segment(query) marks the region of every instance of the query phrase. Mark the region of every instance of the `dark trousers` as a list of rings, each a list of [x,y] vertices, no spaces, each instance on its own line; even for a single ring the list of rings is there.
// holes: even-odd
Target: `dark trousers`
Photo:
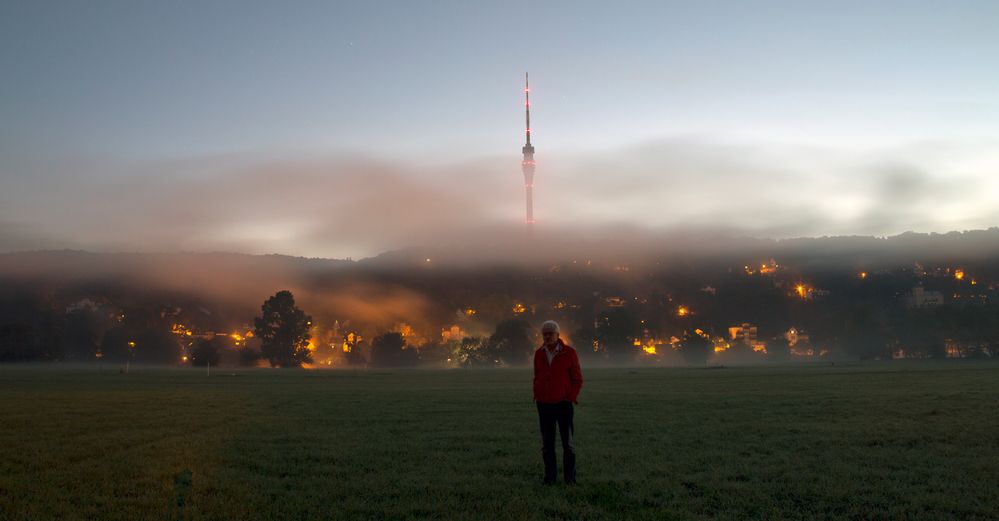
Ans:
[[[549,404],[537,402],[542,442],[542,453],[545,469],[544,482],[555,482],[557,471],[557,465],[555,449],[555,433],[557,424],[561,440],[563,452],[563,478],[568,483],[575,482],[576,474],[576,461],[573,437],[573,404],[567,400],[556,404]]]

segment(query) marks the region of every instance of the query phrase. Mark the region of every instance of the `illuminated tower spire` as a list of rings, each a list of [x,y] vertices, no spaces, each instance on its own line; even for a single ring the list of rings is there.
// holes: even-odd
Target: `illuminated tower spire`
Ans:
[[[525,111],[526,125],[525,129],[526,139],[526,143],[522,149],[523,154],[522,169],[524,177],[526,196],[526,223],[529,228],[533,227],[534,220],[533,215],[533,186],[535,169],[534,152],[534,148],[531,142],[529,86],[528,75],[525,71]]]

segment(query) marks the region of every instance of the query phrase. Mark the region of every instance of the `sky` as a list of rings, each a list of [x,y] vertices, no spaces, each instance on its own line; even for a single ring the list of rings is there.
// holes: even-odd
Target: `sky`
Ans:
[[[977,229],[999,225],[999,12],[999,2],[913,2],[900,2],[376,2],[83,2],[0,2],[0,251],[69,248],[96,251],[227,251],[355,258],[444,238],[489,240],[490,235],[523,227],[523,74],[531,71],[532,140],[536,148],[535,214],[538,228],[580,233],[707,227],[763,237],[870,235]]]

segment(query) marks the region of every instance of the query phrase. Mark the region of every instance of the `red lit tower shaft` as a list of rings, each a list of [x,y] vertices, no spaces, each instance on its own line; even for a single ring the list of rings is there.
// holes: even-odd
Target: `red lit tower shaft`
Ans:
[[[528,76],[525,72],[525,111],[526,125],[525,129],[526,139],[526,143],[522,150],[523,154],[522,169],[525,183],[526,199],[526,223],[529,227],[534,224],[533,211],[533,186],[535,169],[534,152],[534,148],[531,142],[530,112],[529,89]]]

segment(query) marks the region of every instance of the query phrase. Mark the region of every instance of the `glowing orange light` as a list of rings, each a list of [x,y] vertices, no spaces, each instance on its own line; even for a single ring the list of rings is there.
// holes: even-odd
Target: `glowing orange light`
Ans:
[[[679,306],[677,309],[677,315],[681,317],[685,317],[685,316],[689,315],[690,311],[689,310],[686,306]]]
[[[184,355],[181,359],[183,362],[187,362],[188,360],[188,356]]]
[[[657,354],[656,351],[656,347],[652,345],[648,345],[650,346],[645,346],[642,348],[645,353],[650,355],[654,355]]]
[[[965,274],[963,270],[962,269],[958,269],[954,271],[954,278],[959,281],[963,279]]]
[[[806,298],[807,294],[807,289],[803,284],[799,284],[795,286],[795,290],[799,297],[803,299]]]
[[[866,272],[861,272],[860,271],[859,276],[862,279],[866,279],[868,275],[868,273]]]

